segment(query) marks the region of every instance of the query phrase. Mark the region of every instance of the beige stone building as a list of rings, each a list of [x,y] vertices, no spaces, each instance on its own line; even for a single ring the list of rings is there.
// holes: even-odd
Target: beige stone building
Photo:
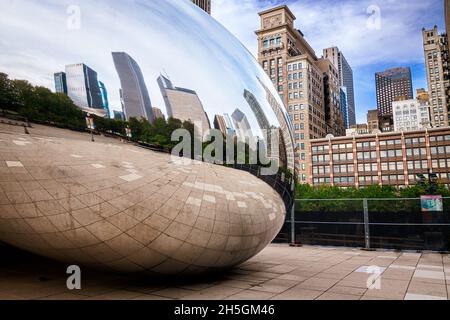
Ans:
[[[432,29],[427,30],[423,29],[423,39],[425,62],[427,72],[428,90],[430,98],[430,103],[431,119],[433,127],[439,127],[448,126],[450,122],[449,106],[450,100],[449,59],[448,54],[449,54],[448,39],[446,34],[439,34],[437,26]]]
[[[209,14],[211,14],[211,0],[192,0],[192,2],[201,8],[206,12]]]
[[[367,119],[368,131],[369,133],[373,133],[378,130],[379,130],[380,126],[380,123],[378,114],[378,110],[374,109],[376,110],[369,110],[367,114]]]
[[[306,183],[309,170],[308,163],[309,140],[325,137],[327,133],[327,127],[325,119],[323,74],[318,65],[318,59],[314,51],[304,38],[303,33],[294,27],[295,17],[287,6],[279,6],[259,13],[261,20],[260,30],[256,31],[258,38],[258,60],[274,84],[286,107],[292,122],[296,147],[296,160],[295,167],[300,182]]]

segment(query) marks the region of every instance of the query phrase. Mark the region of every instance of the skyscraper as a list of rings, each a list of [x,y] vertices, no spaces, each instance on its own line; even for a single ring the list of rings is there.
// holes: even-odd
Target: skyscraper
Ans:
[[[222,115],[224,119],[226,124],[227,130],[228,135],[234,136],[236,133],[233,123],[233,122],[229,114],[226,113]]]
[[[66,71],[67,89],[68,95],[76,105],[85,111],[93,113],[104,117],[106,113],[103,107],[103,100],[98,81],[97,72],[82,63],[65,66]]]
[[[349,108],[348,110],[347,88],[345,87],[340,87],[340,101],[341,111],[343,115],[345,127],[348,129],[351,127],[348,115]]]
[[[154,107],[152,108],[155,119],[165,119],[165,117],[161,110],[161,109]]]
[[[246,115],[240,110],[237,108],[233,113],[231,116],[232,119],[236,130],[236,134],[241,141],[245,142],[246,140],[251,141],[254,137],[248,120]]]
[[[151,123],[154,121],[154,117],[151,103],[149,95],[142,72],[138,64],[131,56],[124,52],[113,52],[112,54],[116,70],[120,79],[121,85],[121,98],[126,119],[134,118],[139,119],[143,118]]]
[[[447,40],[449,51],[450,53],[450,0],[444,0],[444,4],[445,22],[446,32],[447,36]]]
[[[260,30],[256,31],[258,38],[258,61],[271,79],[289,115],[290,121],[289,126],[294,130],[295,145],[291,147],[296,151],[295,170],[300,182],[306,183],[309,170],[307,155],[309,151],[309,140],[326,136],[327,126],[325,122],[323,75],[317,64],[318,59],[314,51],[304,37],[303,33],[294,27],[295,16],[287,6],[283,5],[259,13],[260,19]],[[284,139],[287,145],[293,139],[287,135]],[[274,106],[277,102],[271,99],[268,92],[268,101],[272,101]],[[295,159],[287,159],[289,165]]]
[[[325,58],[318,59],[317,65],[323,73],[324,97],[325,118],[327,126],[327,134],[331,134],[335,136],[345,136],[346,132],[346,128],[342,111],[341,110],[341,103],[339,79],[339,74],[337,69],[329,59]]]
[[[244,97],[249,105],[255,116],[258,122],[260,129],[265,130],[269,130],[270,128],[270,124],[261,106],[254,95],[249,91],[245,89],[244,93]]]
[[[324,49],[323,52],[324,57],[329,59],[334,65],[338,69],[340,86],[346,88],[347,92],[347,108],[346,112],[347,116],[347,122],[348,128],[356,123],[356,108],[355,103],[354,84],[353,73],[352,69],[350,65],[341,51],[336,47],[329,47],[331,48]]]
[[[220,115],[215,115],[214,124],[214,128],[221,131],[224,135],[227,135],[228,133],[227,125],[224,117]]]
[[[433,126],[436,127],[448,126],[450,123],[450,115],[449,111],[450,99],[450,80],[448,39],[445,34],[439,34],[437,26],[432,29],[428,30],[423,29],[423,39],[425,62],[427,73],[428,89],[430,100],[429,104],[431,113],[431,121]]]
[[[65,72],[54,73],[55,89],[56,93],[62,93],[67,95],[67,83],[66,76]]]
[[[110,116],[110,111],[109,106],[108,93],[105,85],[103,82],[99,81],[99,85],[100,91],[102,95],[103,107],[107,113],[108,119]]]
[[[211,0],[192,0],[192,2],[201,8],[206,12],[209,14],[211,14]]]
[[[199,98],[196,92],[192,90],[173,86],[173,84],[167,77],[160,75],[157,80],[159,86],[164,99],[168,116],[183,121],[190,121],[195,124],[199,123],[202,125],[196,127],[201,130],[204,136],[211,128],[207,115]]]
[[[394,68],[385,70],[386,71],[375,73],[376,83],[377,107],[380,116],[393,116],[392,104],[395,100],[401,97],[403,100],[413,99],[413,91],[411,75],[411,71],[409,67]]]

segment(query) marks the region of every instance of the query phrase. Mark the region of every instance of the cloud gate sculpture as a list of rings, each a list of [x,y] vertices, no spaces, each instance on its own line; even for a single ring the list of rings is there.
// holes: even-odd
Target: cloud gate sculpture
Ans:
[[[286,208],[279,191],[258,177],[232,167],[196,161],[181,163],[168,154],[155,152],[114,139],[100,138],[93,143],[82,134],[54,128],[36,126],[29,136],[4,126],[0,130],[0,241],[63,262],[123,272],[147,272],[157,274],[190,274],[222,269],[242,263],[258,253],[274,239],[285,220]],[[126,118],[142,118],[152,122],[161,115],[191,122],[204,133],[215,129],[238,140],[253,139],[266,148],[277,165],[292,170],[294,165],[293,137],[288,116],[271,81],[256,61],[240,42],[211,17],[187,0],[132,1],[80,0],[75,7],[72,1],[33,1],[17,0],[0,3],[0,71],[18,79],[26,79],[33,84],[55,89],[55,80],[65,84],[56,88],[71,98],[80,109],[103,116],[122,110]],[[269,129],[279,131],[279,137],[270,141]]]

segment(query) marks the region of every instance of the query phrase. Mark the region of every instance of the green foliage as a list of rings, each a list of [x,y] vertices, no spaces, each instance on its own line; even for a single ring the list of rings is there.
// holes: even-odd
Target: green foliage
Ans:
[[[423,186],[417,185],[399,189],[392,186],[387,186],[371,185],[363,188],[357,189],[353,187],[347,188],[326,185],[316,186],[311,186],[307,184],[298,184],[296,187],[296,197],[299,199],[365,199],[363,198],[372,199],[399,198],[417,198],[423,195],[427,195],[427,185]],[[436,193],[445,197],[450,196],[450,192],[445,186],[438,184]]]

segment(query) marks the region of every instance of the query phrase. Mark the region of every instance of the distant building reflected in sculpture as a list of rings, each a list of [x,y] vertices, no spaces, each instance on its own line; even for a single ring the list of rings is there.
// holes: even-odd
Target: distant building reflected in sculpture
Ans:
[[[105,116],[105,112],[103,106],[103,100],[99,85],[97,74],[93,69],[82,63],[66,65],[67,94],[77,106],[87,112],[93,113],[100,116]]]
[[[214,121],[214,128],[221,131],[222,132],[225,137],[228,133],[226,122],[224,117],[220,115],[216,115]]]
[[[121,98],[126,119],[134,118],[139,119],[143,118],[147,120],[151,123],[154,121],[154,117],[150,99],[143,75],[139,66],[135,60],[131,56],[124,52],[113,52],[112,54],[117,73],[120,79],[121,87]]]
[[[165,117],[163,113],[160,108],[153,107],[152,110],[153,110],[153,114],[155,118],[155,120],[158,119],[165,119]]]
[[[272,94],[270,89],[258,78],[259,83],[260,83],[266,92],[266,98],[268,102],[275,114],[281,127],[280,144],[280,155],[279,153],[280,165],[285,164],[290,171],[294,172],[295,169],[294,166],[295,161],[294,154],[295,149],[292,125],[288,117],[285,113],[285,108],[278,103],[276,98]]]
[[[99,85],[100,91],[102,95],[103,107],[107,114],[108,119],[110,116],[110,112],[108,95],[107,90],[105,84],[101,81],[99,81]]]
[[[251,127],[246,115],[239,109],[237,108],[233,113],[231,117],[233,121],[237,136],[240,141],[245,142],[246,140],[251,141],[255,138],[252,131]]]
[[[65,72],[54,73],[55,88],[55,92],[58,93],[62,93],[67,95],[67,83],[66,76]]]
[[[184,121],[189,121],[195,124],[204,136],[211,128],[208,117],[200,100],[196,92],[192,90],[173,86],[172,82],[167,77],[160,75],[157,80],[159,86],[166,106],[167,113],[169,118],[175,118]],[[201,122],[201,127],[197,126]]]

